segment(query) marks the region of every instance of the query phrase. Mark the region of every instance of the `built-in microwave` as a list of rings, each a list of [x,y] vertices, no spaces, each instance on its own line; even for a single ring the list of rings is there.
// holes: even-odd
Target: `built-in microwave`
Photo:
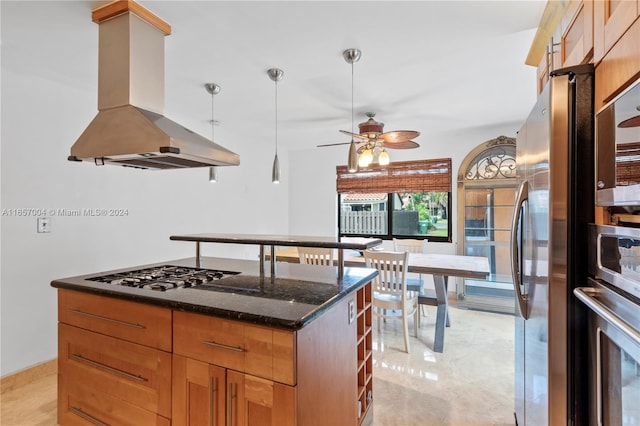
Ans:
[[[600,206],[623,206],[635,210],[640,210],[640,79],[638,79],[619,95],[597,112],[595,120],[596,166],[596,204]]]

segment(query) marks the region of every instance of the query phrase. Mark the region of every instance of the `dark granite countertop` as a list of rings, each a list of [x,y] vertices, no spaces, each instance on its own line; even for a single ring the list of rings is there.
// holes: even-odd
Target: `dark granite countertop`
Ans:
[[[175,289],[162,292],[91,281],[95,277],[134,269],[166,265],[195,267],[195,258],[172,260],[149,265],[133,266],[116,270],[54,280],[50,283],[53,287],[80,291],[142,303],[151,304],[178,310],[210,315],[291,330],[299,329],[333,305],[371,280],[378,273],[374,269],[355,267],[344,268],[344,275],[339,280],[337,267],[315,266],[276,262],[277,277],[260,276],[259,261],[203,257],[201,268],[241,272],[240,274],[224,278],[209,285]]]

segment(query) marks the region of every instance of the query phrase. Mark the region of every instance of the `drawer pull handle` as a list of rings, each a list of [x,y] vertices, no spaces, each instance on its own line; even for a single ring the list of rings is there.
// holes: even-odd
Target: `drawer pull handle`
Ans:
[[[118,324],[140,329],[145,329],[146,327],[142,325],[136,323],[132,323],[118,320],[89,313],[79,310],[73,309],[69,309],[70,312],[81,315],[93,318],[107,321],[112,322]]]
[[[141,376],[137,376],[122,370],[114,368],[109,366],[92,360],[77,354],[70,354],[70,358],[72,358],[78,361],[112,372],[137,381],[143,382],[147,382],[149,380]]]
[[[211,341],[202,341],[203,344],[210,346],[216,347],[218,348],[230,350],[238,352],[245,352],[245,349],[238,347],[221,344]]]
[[[101,421],[85,412],[79,408],[71,406],[69,408],[70,411],[79,416],[90,422],[100,426],[108,426],[108,424]]]

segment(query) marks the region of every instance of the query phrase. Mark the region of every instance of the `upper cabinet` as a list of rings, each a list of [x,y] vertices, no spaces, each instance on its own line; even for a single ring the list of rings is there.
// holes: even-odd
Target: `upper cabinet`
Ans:
[[[632,25],[638,16],[639,5],[637,0],[596,0],[593,5],[593,24],[594,32],[597,36],[594,42],[594,62],[599,62]]]
[[[603,0],[594,2],[594,61],[596,68],[595,106],[597,111],[625,88],[640,75],[640,1],[632,0]]]
[[[619,93],[640,75],[640,0],[549,0],[546,6],[525,64],[537,66],[537,93],[541,93],[548,79],[550,72],[556,69],[586,63],[594,63],[596,71],[595,106],[598,110]]]
[[[593,26],[594,0],[566,1],[548,1],[537,33],[527,59],[526,64],[537,66],[538,83],[537,88],[538,94],[542,92],[551,71],[561,68],[590,62],[593,55],[594,39]]]
[[[572,2],[569,6],[561,22],[562,34],[560,40],[560,46],[561,66],[564,67],[576,65],[589,62],[592,56],[594,46],[593,29],[593,24],[594,4],[593,0],[586,0],[578,2]]]

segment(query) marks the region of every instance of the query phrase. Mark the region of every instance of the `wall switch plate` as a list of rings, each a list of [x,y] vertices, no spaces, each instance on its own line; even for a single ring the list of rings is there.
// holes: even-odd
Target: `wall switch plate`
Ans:
[[[50,218],[46,217],[40,217],[38,218],[37,219],[37,232],[40,233],[50,233],[51,231],[51,225]]]

